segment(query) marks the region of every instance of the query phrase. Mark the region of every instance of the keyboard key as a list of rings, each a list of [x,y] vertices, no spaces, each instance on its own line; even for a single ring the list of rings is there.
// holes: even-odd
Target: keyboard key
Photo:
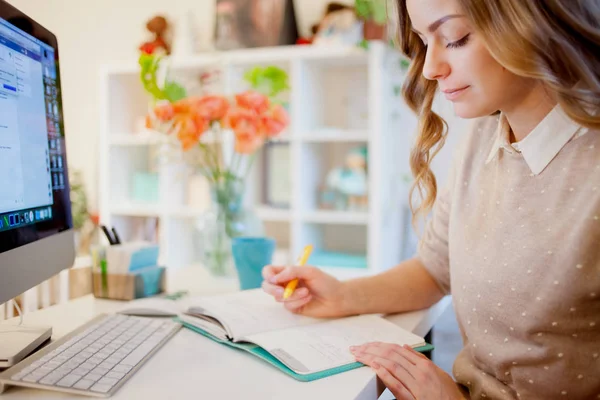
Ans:
[[[92,369],[92,373],[94,373],[98,374],[103,375],[110,371],[110,369],[109,368],[97,367],[93,370]]]
[[[12,376],[11,377],[12,380],[18,381],[20,380],[28,374],[22,371]]]
[[[114,362],[110,362],[108,359],[107,361],[103,362],[99,367],[105,368],[109,370],[111,370],[116,364],[117,366],[119,360]]]
[[[74,384],[79,380],[81,379],[81,376],[78,376],[71,374],[65,377],[59,381],[57,383],[58,386],[65,387],[70,387]]]
[[[26,374],[31,372],[35,370],[37,368],[31,365],[27,367],[22,370],[21,372],[26,373]]]
[[[80,364],[87,360],[88,357],[82,354],[78,354],[80,355],[76,355],[72,360],[72,361],[78,363],[76,364]]]
[[[90,373],[85,376],[85,379],[88,379],[93,381],[96,382],[101,379],[103,375],[95,373]]]
[[[22,381],[27,382],[34,383],[38,381],[41,377],[38,376],[33,374],[29,374],[27,375],[21,379]]]
[[[103,351],[98,352],[96,356],[94,356],[103,359],[101,360],[105,359],[111,355],[111,352],[105,350],[101,350]]]
[[[113,378],[118,380],[122,379],[125,375],[125,373],[119,372],[111,371],[104,376],[108,378]]]
[[[31,366],[37,368],[44,364],[44,363],[49,360],[45,360],[39,359],[41,360],[38,360],[32,363]]]
[[[120,365],[115,366],[112,371],[115,372],[127,373],[128,372],[132,369],[132,367],[127,365],[119,364]]]
[[[79,369],[83,369],[87,368],[91,370],[92,369],[97,365],[89,361],[86,361],[77,368]]]
[[[112,387],[111,385],[101,384],[96,384],[90,389],[93,391],[99,392],[101,393],[105,393],[109,392]]]
[[[67,362],[63,365],[67,368],[71,368],[73,369],[81,364],[81,362],[78,362],[74,360],[71,360]]]
[[[71,372],[72,375],[76,375],[82,377],[89,373],[90,371],[90,369],[87,369],[77,368]]]
[[[96,355],[92,357],[86,362],[93,363],[95,365],[96,365],[100,364],[103,360],[103,358]]]
[[[34,371],[34,373],[38,374],[42,374],[45,375],[53,372],[56,370],[45,366],[43,366]]]
[[[103,377],[98,383],[100,384],[104,384],[113,386],[118,383],[118,379],[114,378],[107,377]]]
[[[142,344],[129,355],[122,361],[123,364],[132,365],[136,365],[149,353],[153,350],[154,346],[149,345],[145,344]]]
[[[63,375],[55,372],[48,375],[42,379],[39,383],[47,385],[53,385],[58,381],[63,378]]]
[[[95,381],[87,379],[80,379],[74,386],[73,384],[73,388],[85,390],[89,389],[95,382]]]

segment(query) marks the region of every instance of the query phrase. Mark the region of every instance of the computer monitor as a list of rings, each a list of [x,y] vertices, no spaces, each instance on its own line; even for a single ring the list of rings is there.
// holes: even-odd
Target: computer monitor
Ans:
[[[71,212],[59,65],[60,60],[56,36],[38,23],[4,1],[0,0],[0,305],[48,279],[60,271],[73,265],[75,254]]]

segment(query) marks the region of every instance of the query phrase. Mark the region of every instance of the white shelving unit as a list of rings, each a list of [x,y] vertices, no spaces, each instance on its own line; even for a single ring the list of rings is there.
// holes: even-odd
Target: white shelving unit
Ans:
[[[406,191],[401,176],[408,173],[409,146],[416,127],[416,120],[405,106],[397,90],[403,79],[399,55],[384,44],[373,42],[367,50],[356,48],[323,48],[311,46],[295,46],[233,51],[174,60],[172,69],[178,78],[193,82],[203,71],[221,71],[220,88],[225,95],[246,89],[242,78],[244,71],[256,65],[276,65],[289,72],[291,89],[289,95],[291,123],[281,142],[290,148],[289,166],[291,187],[290,207],[283,209],[266,204],[262,195],[265,163],[258,161],[250,174],[246,200],[265,224],[266,234],[277,239],[277,261],[292,262],[305,244],[313,244],[316,248],[314,261],[318,263],[320,251],[356,254],[358,262],[353,266],[319,264],[323,269],[341,278],[370,275],[387,269],[401,261],[406,242]],[[156,223],[161,247],[161,261],[171,268],[200,262],[199,237],[195,222],[204,210],[203,205],[138,204],[131,200],[130,192],[134,173],[153,169],[152,152],[160,143],[160,138],[149,132],[136,133],[136,123],[147,111],[148,98],[141,87],[136,64],[105,65],[100,79],[102,116],[101,165],[101,222],[116,227],[127,240],[142,235],[143,228]],[[354,146],[367,144],[369,161],[369,208],[363,211],[339,211],[319,209],[318,191],[330,169],[343,164],[345,154]]]

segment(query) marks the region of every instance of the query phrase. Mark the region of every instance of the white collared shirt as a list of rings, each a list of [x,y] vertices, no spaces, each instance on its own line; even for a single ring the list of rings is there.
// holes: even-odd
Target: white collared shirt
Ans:
[[[562,108],[558,104],[551,111],[525,138],[518,142],[511,144],[509,139],[510,135],[510,127],[507,119],[504,113],[500,115],[498,126],[496,133],[496,140],[485,163],[487,164],[492,161],[501,149],[510,153],[517,152],[521,153],[525,161],[534,175],[540,174],[556,156],[559,152],[569,141],[586,133],[588,129],[582,127],[568,117]]]

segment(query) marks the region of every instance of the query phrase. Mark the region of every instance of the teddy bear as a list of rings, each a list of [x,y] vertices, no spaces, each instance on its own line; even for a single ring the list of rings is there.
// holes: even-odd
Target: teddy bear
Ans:
[[[154,35],[154,40],[143,43],[138,49],[144,53],[151,54],[163,53],[169,56],[171,52],[171,46],[168,39],[169,23],[165,17],[158,15],[149,20],[146,24],[146,27],[149,32]]]

